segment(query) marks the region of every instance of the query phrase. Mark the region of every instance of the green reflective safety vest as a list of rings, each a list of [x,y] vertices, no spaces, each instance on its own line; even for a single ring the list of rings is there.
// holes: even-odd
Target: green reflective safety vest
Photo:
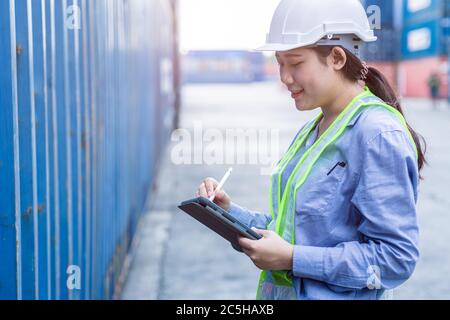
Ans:
[[[398,110],[388,105],[370,91],[366,86],[364,92],[354,98],[316,142],[308,148],[299,160],[287,181],[283,194],[281,192],[281,180],[282,174],[301,146],[322,117],[322,112],[314,119],[306,124],[274,170],[271,176],[269,202],[272,219],[267,228],[275,232],[288,242],[294,245],[295,241],[294,225],[296,194],[308,191],[301,189],[316,162],[327,147],[334,142],[345,132],[348,122],[369,107],[380,107],[392,113],[404,126],[410,138],[418,157],[417,148],[403,116]],[[257,300],[286,300],[297,299],[297,295],[293,284],[292,271],[275,271],[265,270],[261,272],[257,293]]]

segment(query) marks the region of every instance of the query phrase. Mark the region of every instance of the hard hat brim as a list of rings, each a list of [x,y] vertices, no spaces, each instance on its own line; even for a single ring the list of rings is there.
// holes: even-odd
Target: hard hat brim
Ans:
[[[265,51],[287,51],[305,46],[301,44],[284,44],[274,43],[272,44],[267,44],[256,48],[252,51],[264,52]]]
[[[260,52],[269,51],[281,51],[279,52],[287,51],[298,48],[303,48],[318,45],[340,45],[343,43],[334,41],[332,42],[321,41],[320,44],[316,41],[311,41],[313,42],[303,43],[292,44],[274,43],[268,43],[262,46],[256,48],[252,51]],[[372,42],[377,40],[376,36],[369,37],[365,36],[364,37],[360,36],[361,41],[364,42]]]

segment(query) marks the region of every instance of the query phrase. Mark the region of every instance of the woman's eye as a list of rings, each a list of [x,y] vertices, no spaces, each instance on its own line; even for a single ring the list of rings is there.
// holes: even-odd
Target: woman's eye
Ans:
[[[304,62],[299,62],[292,65],[295,67],[300,65]]]

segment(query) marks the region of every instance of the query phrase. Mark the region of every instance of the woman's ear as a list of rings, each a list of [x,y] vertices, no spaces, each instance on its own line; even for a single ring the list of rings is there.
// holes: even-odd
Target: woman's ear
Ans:
[[[331,53],[328,58],[329,60],[330,65],[332,66],[334,70],[339,71],[344,67],[347,61],[347,57],[345,51],[340,47],[333,47]]]

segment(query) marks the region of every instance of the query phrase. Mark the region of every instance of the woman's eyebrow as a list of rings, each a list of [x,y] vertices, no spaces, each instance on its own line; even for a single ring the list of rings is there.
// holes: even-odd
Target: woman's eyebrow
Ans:
[[[288,53],[290,54],[286,54],[286,57],[302,57],[302,55],[300,54]],[[280,58],[280,55],[277,53],[275,56],[278,58]]]

